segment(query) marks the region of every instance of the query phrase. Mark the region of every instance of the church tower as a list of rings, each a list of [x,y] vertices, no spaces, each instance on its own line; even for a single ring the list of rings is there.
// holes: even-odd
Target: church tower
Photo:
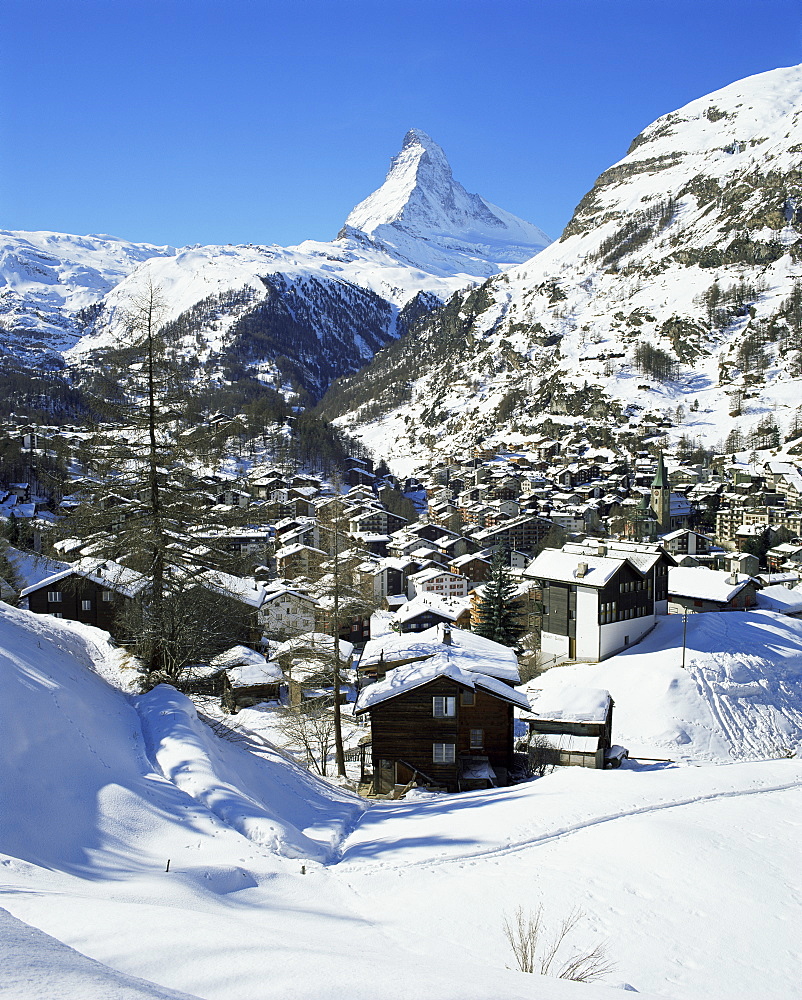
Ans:
[[[657,519],[659,532],[665,533],[671,530],[670,503],[671,492],[662,452],[659,453],[657,470],[651,486],[651,507]]]

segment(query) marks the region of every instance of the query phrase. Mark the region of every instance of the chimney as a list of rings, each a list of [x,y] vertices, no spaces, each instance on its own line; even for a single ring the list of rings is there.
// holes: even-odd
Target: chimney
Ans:
[[[738,584],[738,575],[737,571],[733,570],[729,577],[725,580],[728,585],[734,586]]]
[[[447,623],[443,623],[443,644],[450,646],[452,643],[452,638],[451,625]]]
[[[578,563],[575,575],[578,578],[584,578],[588,571],[588,563],[583,561]]]
[[[597,556],[601,557],[605,557],[607,554],[607,548],[605,545],[599,544],[597,548]]]

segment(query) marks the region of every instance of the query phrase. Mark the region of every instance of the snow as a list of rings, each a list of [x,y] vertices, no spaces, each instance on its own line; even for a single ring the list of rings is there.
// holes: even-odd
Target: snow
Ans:
[[[233,689],[273,683],[284,680],[284,676],[279,665],[273,662],[265,661],[261,664],[253,663],[229,668],[226,672]]]
[[[603,422],[639,421],[648,413],[672,419],[668,440],[674,444],[683,435],[719,451],[732,429],[747,437],[761,419],[771,414],[784,433],[793,425],[802,379],[775,346],[767,349],[769,363],[755,396],[736,359],[745,335],[759,324],[782,323],[782,305],[800,277],[800,266],[790,253],[761,266],[736,263],[707,268],[679,259],[707,247],[723,250],[744,230],[755,240],[790,246],[800,238],[796,225],[771,229],[758,222],[768,211],[783,212],[784,194],[762,188],[762,180],[785,176],[797,169],[802,138],[802,67],[794,66],[750,77],[665,115],[646,128],[629,153],[604,173],[579,206],[569,234],[489,283],[490,305],[470,322],[467,344],[415,372],[405,402],[366,422],[357,411],[337,418],[342,427],[388,458],[394,470],[409,475],[444,457],[466,453],[481,437],[484,447],[540,437],[550,395],[596,392],[608,410]],[[716,281],[722,293],[743,281],[759,289],[749,297],[755,320],[746,311],[712,327],[704,298]],[[604,255],[627,222],[643,228],[645,216],[661,217],[661,206],[672,196],[677,209],[662,227],[652,221],[651,232],[612,268]],[[644,342],[668,351],[680,361],[676,377],[662,381],[644,376],[633,362],[634,348]],[[496,407],[508,393],[517,393],[532,403],[500,424]],[[552,422],[580,432],[589,417],[550,415]],[[421,413],[433,413],[426,426],[437,441],[422,449]],[[694,332],[672,337],[669,329],[679,318]],[[734,392],[746,394],[737,416],[731,416]],[[693,182],[711,184],[710,197],[693,192]],[[726,215],[729,196],[734,194],[739,210]],[[487,370],[487,357],[499,359],[495,369]],[[798,199],[789,189],[787,200],[796,209]],[[681,420],[675,417],[679,404],[686,410]],[[558,346],[543,347],[544,336]]]
[[[370,639],[365,645],[360,661],[360,668],[433,656],[438,653],[449,652],[459,665],[461,670],[483,674],[514,683],[519,683],[518,659],[514,651],[510,648],[472,632],[451,626],[451,644],[445,645],[443,626],[438,625],[419,632],[400,633],[390,632]]]
[[[531,713],[541,719],[595,722],[605,722],[609,708],[610,695],[607,690],[599,688],[587,688],[576,685],[568,687],[541,696],[531,702]]]
[[[432,256],[432,250],[464,256],[466,269],[475,268],[477,256],[506,266],[529,259],[551,241],[540,229],[493,205],[477,195],[469,194],[453,177],[449,163],[441,147],[423,131],[413,128],[405,136],[401,152],[393,158],[390,169],[382,186],[354,208],[346,220],[346,231],[355,230],[369,235],[410,256],[421,256],[421,243],[428,244],[428,256]]]
[[[371,804],[327,783],[240,728],[241,743],[220,739],[200,721],[190,701],[164,685],[134,700],[97,674],[116,680],[106,636],[96,630],[0,607],[0,836],[0,902],[13,919],[1,915],[2,991],[12,1000],[186,995],[214,1000],[325,998],[329,1000],[485,1000],[489,997],[547,1000],[613,997],[612,984],[628,983],[646,997],[786,1000],[798,990],[798,932],[802,911],[798,880],[799,827],[802,822],[802,758],[771,759],[802,740],[802,622],[766,612],[696,615],[688,622],[686,671],[680,667],[681,621],[663,619],[647,640],[602,664],[553,668],[534,682],[549,693],[572,683],[609,690],[616,703],[613,738],[635,751],[682,761],[673,767],[626,761],[618,772],[568,768],[515,787]],[[585,948],[605,939],[616,968],[607,986],[572,984],[514,972],[501,921],[517,907],[541,904],[553,924],[577,906],[586,913],[577,941]]]
[[[723,603],[727,603],[744,588],[751,578],[746,574],[742,578],[727,571],[712,570],[705,567],[670,567],[668,575],[668,593],[672,595]]]
[[[528,710],[530,706],[527,696],[494,677],[477,672],[457,649],[445,646],[425,659],[388,670],[384,678],[362,689],[357,700],[355,712],[361,713],[380,703],[409,692],[438,678],[446,677],[472,690],[477,686],[506,701],[516,704],[519,708]]]
[[[617,559],[555,549],[544,549],[528,566],[527,573],[529,577],[572,583],[598,588],[603,588],[621,568],[622,564],[627,560],[627,555]]]
[[[133,598],[147,586],[147,580],[143,575],[120,564],[109,560],[104,561],[86,557],[48,576],[25,588],[20,592],[20,597],[26,597],[33,591],[55,584],[72,575],[79,575],[101,586],[107,587],[125,596]]]

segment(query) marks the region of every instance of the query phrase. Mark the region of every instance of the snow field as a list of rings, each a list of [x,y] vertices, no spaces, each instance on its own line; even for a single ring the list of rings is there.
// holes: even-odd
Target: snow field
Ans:
[[[164,686],[135,699],[111,687],[90,667],[96,660],[114,678],[103,633],[2,607],[0,630],[0,801],[14,805],[0,814],[0,906],[108,968],[108,985],[97,986],[103,971],[24,927],[0,936],[0,956],[14,971],[0,986],[12,1000],[74,995],[84,980],[88,997],[165,996],[165,990],[120,979],[121,973],[210,1000],[288,998],[463,1000],[612,996],[608,986],[564,983],[508,970],[512,959],[501,926],[505,914],[540,903],[551,922],[579,907],[586,915],[576,941],[586,948],[605,938],[617,967],[609,982],[627,982],[647,996],[787,1000],[798,983],[799,831],[802,824],[802,760],[729,760],[733,731],[710,739],[716,720],[700,716],[705,696],[688,678],[674,687],[677,648],[662,654],[644,644],[597,667],[556,668],[540,678],[553,684],[573,671],[609,670],[610,687],[625,725],[633,728],[648,699],[656,700],[645,726],[644,746],[678,724],[690,735],[684,766],[630,765],[614,773],[568,768],[515,788],[370,805],[306,773],[280,753],[262,749],[258,758],[240,746],[213,737],[187,700]],[[688,649],[712,671],[724,639],[739,640],[734,619],[763,639],[749,662],[754,672],[785,661],[789,685],[799,654],[799,622],[765,614],[696,617],[727,619],[730,632],[717,635],[712,622],[688,624]],[[662,640],[675,643],[677,622],[668,621]],[[769,708],[780,683],[767,687],[761,703]],[[790,686],[786,706],[774,706],[778,720],[792,708]],[[635,673],[656,675],[642,692]]]

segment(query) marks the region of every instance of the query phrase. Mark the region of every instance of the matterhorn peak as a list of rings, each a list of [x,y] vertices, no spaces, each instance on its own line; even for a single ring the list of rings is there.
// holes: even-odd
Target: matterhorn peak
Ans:
[[[393,157],[383,185],[354,208],[347,219],[340,236],[366,235],[409,257],[417,256],[408,241],[424,241],[432,249],[487,259],[502,267],[528,259],[549,244],[549,238],[537,227],[497,207],[478,195],[469,193],[454,177],[445,152],[426,132],[413,127],[406,133],[400,152]],[[499,269],[491,266],[488,275]]]

